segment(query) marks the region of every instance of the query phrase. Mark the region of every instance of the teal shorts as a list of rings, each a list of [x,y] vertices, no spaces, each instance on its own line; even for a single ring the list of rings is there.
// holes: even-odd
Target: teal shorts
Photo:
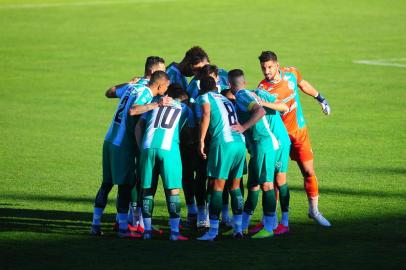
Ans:
[[[244,142],[230,142],[217,145],[214,145],[210,148],[208,156],[207,172],[209,177],[217,179],[222,179],[224,180],[241,178],[243,174],[244,164],[245,159],[246,155],[246,148]]]
[[[265,139],[254,142],[251,147],[251,157],[249,161],[248,168],[248,187],[260,185],[266,182],[273,182],[274,180],[275,169],[276,155],[276,150],[274,150],[273,144],[271,139]]]
[[[103,167],[103,182],[118,185],[125,185],[123,184],[133,185],[135,182],[135,168],[136,170],[135,160],[136,156],[135,151],[131,150],[131,148],[123,147],[116,146],[109,142],[104,141],[103,148],[103,159],[102,163]]]
[[[181,159],[180,152],[178,147],[174,147],[171,151],[155,148],[150,148],[142,150],[141,153],[140,167],[141,175],[141,184],[142,188],[147,189],[152,187],[154,182],[158,179],[157,175],[161,175],[163,183],[165,189],[178,189],[182,188],[182,164]]]
[[[287,173],[289,160],[290,148],[290,144],[289,146],[280,148],[276,151],[276,158],[275,169],[275,173]]]

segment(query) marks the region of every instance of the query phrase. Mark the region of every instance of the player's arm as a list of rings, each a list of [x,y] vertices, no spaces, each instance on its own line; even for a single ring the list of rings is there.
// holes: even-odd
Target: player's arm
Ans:
[[[327,115],[328,115],[331,113],[331,109],[328,102],[327,101],[310,83],[305,80],[301,80],[298,85],[301,90],[306,94],[315,98],[320,104],[322,108],[323,113]]]
[[[265,114],[266,113],[264,108],[260,105],[256,103],[254,103],[252,107],[250,109],[251,117],[243,124],[237,124],[233,126],[232,126],[235,131],[242,133],[257,123]]]
[[[129,113],[131,116],[143,114],[144,113],[154,109],[160,106],[169,106],[172,102],[172,98],[167,96],[163,96],[158,102],[154,102],[146,104],[141,105],[137,104],[133,104],[131,108],[130,109]]]
[[[116,90],[124,86],[129,83],[124,83],[117,85],[110,88],[105,92],[105,96],[108,98],[118,98],[118,96],[116,94]]]
[[[273,110],[278,111],[283,113],[289,111],[289,107],[286,104],[278,102],[269,102],[261,99],[261,105],[265,107],[269,108]]]
[[[204,159],[208,158],[204,151],[205,145],[205,140],[210,122],[210,112],[211,108],[210,107],[210,103],[205,103],[201,106],[202,112],[200,125],[199,140],[199,153],[203,159]]]

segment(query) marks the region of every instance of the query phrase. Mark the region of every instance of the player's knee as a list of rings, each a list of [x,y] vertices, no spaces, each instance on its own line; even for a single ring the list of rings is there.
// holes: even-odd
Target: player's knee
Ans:
[[[283,185],[286,184],[287,180],[286,182],[286,173],[277,173],[275,179],[276,184],[278,187]]]
[[[261,185],[261,189],[264,191],[268,191],[273,189],[274,187],[273,182],[266,182]]]

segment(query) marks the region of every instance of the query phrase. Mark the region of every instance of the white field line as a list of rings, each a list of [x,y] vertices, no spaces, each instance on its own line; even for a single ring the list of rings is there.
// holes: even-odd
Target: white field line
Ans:
[[[374,65],[385,66],[402,67],[406,67],[406,64],[398,63],[393,63],[395,62],[399,62],[406,61],[406,58],[394,58],[390,59],[372,60],[354,60],[353,63],[359,64]]]
[[[89,6],[108,5],[125,4],[132,3],[136,4],[141,3],[147,3],[166,2],[170,2],[175,0],[117,0],[115,1],[106,1],[78,2],[68,3],[70,2],[53,3],[49,3],[27,4],[0,4],[0,10],[3,9],[40,9],[44,8],[63,7],[76,7]]]

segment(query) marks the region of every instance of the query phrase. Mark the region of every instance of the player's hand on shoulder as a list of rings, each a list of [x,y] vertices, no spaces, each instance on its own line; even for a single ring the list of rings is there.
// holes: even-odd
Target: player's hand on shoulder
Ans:
[[[240,133],[244,133],[246,129],[241,125],[237,123],[238,124],[236,124],[230,127],[235,131]]]
[[[172,104],[173,100],[171,97],[167,96],[163,96],[159,101],[159,106],[170,106]]]
[[[141,78],[139,77],[133,77],[128,83],[136,84]]]

